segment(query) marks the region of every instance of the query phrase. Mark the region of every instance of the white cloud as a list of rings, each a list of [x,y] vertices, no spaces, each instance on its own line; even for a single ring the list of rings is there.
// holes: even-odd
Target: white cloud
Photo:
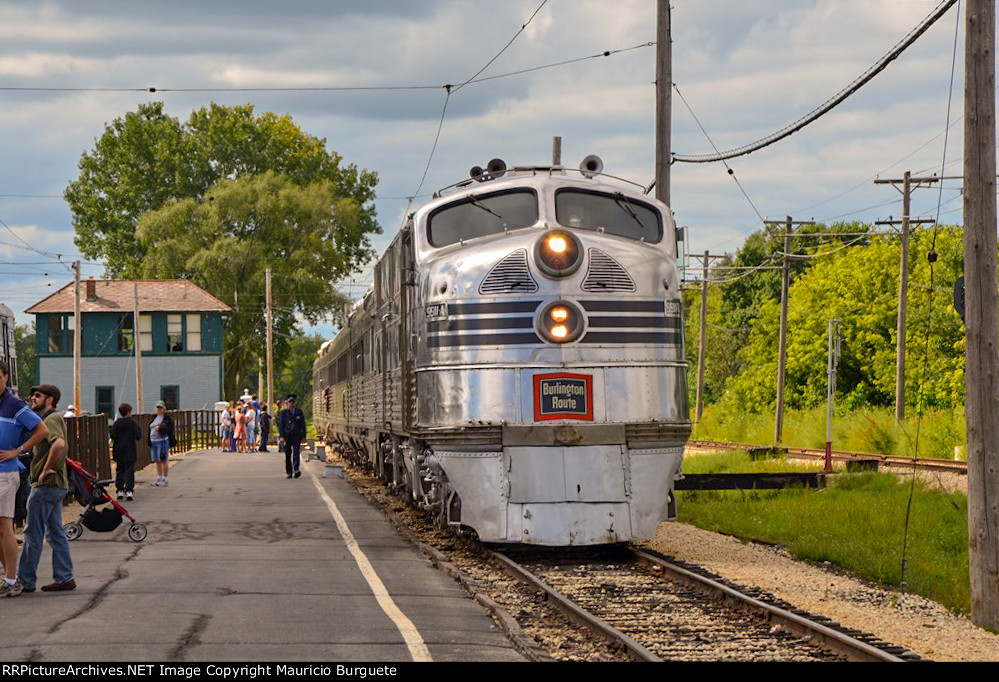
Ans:
[[[135,1],[127,4],[108,0],[27,2],[0,2],[0,85],[25,87],[224,88],[456,84],[471,76],[502,48],[541,3],[537,0],[486,3],[470,0],[337,2],[297,0],[294,11],[266,0],[229,3]],[[708,0],[673,4],[674,79],[719,149],[749,143],[792,122],[846,85],[879,58],[937,5],[937,0]],[[288,113],[309,133],[323,138],[350,163],[379,172],[381,196],[405,197],[417,190],[436,133],[445,96],[443,90],[372,92],[6,92],[0,112],[0,194],[58,194],[77,173],[77,162],[110,121],[148,100],[164,100],[168,112],[181,119],[208,102],[253,103],[257,109]],[[873,82],[819,122],[765,150],[729,162],[759,211],[773,217],[818,205],[816,218],[845,215],[891,201],[890,190],[869,182],[873,175],[939,167],[944,119],[956,15],[953,10]],[[499,156],[511,164],[548,162],[552,135],[563,136],[563,162],[574,167],[589,152],[603,156],[608,171],[646,184],[652,178],[654,48],[644,49],[472,85],[453,93],[423,194],[462,178],[469,167]],[[526,29],[483,75],[492,76],[646,43],[655,39],[655,4],[647,0],[549,0]],[[681,223],[691,226],[696,250],[739,247],[741,235],[758,227],[758,218],[723,165],[673,165],[673,204]],[[60,253],[74,253],[68,212],[62,200],[0,198],[0,218]],[[711,146],[680,100],[674,97],[673,150],[682,153],[710,152]],[[389,197],[378,204],[386,241],[399,224],[406,202]],[[949,159],[960,159],[960,124],[951,131]],[[961,116],[960,62],[952,121]],[[857,214],[866,221],[880,216],[877,207]]]

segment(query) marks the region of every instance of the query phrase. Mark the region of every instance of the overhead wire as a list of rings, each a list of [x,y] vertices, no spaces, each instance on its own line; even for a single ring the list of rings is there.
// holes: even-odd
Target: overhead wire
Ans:
[[[408,204],[403,214],[404,221],[414,198],[419,195],[425,181],[438,145],[446,116],[447,110],[451,95],[470,83],[475,78],[481,74],[507,50],[533,20],[541,9],[547,4],[548,0],[542,0],[541,4],[535,10],[530,17],[520,28],[502,49],[471,77],[458,85],[447,84],[443,86],[446,93],[433,144],[419,184]]]
[[[520,28],[502,49],[495,55],[482,67],[472,76],[464,82],[454,87],[455,92],[471,82],[480,75],[502,55],[513,43],[533,20],[543,7],[547,4],[548,0],[542,0],[541,4],[537,7],[530,17]]]
[[[726,160],[755,152],[791,135],[822,117],[868,83],[898,57],[955,4],[958,0],[944,0],[914,29],[886,54],[852,83],[812,111],[796,121],[773,133],[752,143],[724,152],[695,155],[673,154],[672,162],[693,163],[706,163]]]

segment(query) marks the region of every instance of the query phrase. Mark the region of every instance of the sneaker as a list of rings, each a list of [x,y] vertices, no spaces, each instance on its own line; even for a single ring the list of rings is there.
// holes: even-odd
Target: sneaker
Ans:
[[[289,479],[293,478],[293,474],[287,474],[287,478]]]
[[[118,492],[116,498],[120,501],[125,499],[125,494],[121,492]]]
[[[67,581],[60,583],[54,583],[41,587],[42,592],[64,591],[68,591],[76,589],[76,585],[75,580],[71,578]]]
[[[131,491],[125,493],[125,499],[128,500],[132,500],[134,499],[133,494]]]
[[[16,580],[14,585],[10,585],[4,580],[0,580],[0,598],[15,597],[21,594],[23,590],[23,587],[19,580]]]
[[[169,485],[168,479],[164,477],[161,483],[161,486],[165,486],[164,487]]]
[[[299,478],[301,476],[301,472],[299,471],[295,471],[294,476],[295,478]]]

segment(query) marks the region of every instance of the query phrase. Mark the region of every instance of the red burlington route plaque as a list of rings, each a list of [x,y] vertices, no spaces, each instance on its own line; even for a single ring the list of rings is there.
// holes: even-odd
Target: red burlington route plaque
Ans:
[[[566,373],[553,373],[534,375],[534,421],[562,419],[593,420],[593,403],[592,376]]]

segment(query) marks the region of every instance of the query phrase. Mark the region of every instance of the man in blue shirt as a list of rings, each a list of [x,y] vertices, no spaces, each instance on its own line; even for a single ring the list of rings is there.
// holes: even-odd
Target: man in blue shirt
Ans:
[[[0,583],[0,598],[18,596],[23,589],[17,579],[17,568],[18,552],[13,523],[16,496],[20,483],[20,472],[23,467],[18,456],[29,453],[33,446],[48,436],[48,428],[23,400],[14,395],[8,386],[10,368],[0,359],[0,554],[6,577]]]

